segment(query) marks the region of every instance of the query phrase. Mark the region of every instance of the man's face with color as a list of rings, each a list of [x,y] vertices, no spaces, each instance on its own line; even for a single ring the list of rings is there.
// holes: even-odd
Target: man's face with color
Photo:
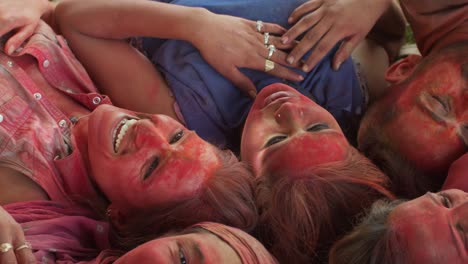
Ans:
[[[388,140],[393,147],[420,170],[427,172],[445,172],[451,163],[467,151],[468,141],[468,52],[457,49],[449,49],[420,60],[420,57],[411,56],[393,65],[387,72],[387,77],[393,84],[389,89],[389,93],[383,98],[375,103],[374,109],[371,109],[362,121],[358,139],[360,143],[365,142],[365,130],[374,123],[379,124],[384,131]],[[387,120],[380,122],[375,121],[384,119],[387,114]],[[421,65],[416,69],[417,64]]]

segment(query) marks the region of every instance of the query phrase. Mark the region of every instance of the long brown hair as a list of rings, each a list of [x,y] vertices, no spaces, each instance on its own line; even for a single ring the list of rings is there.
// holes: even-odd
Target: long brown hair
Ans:
[[[355,149],[351,147],[345,160],[312,167],[306,172],[291,172],[287,175],[278,175],[274,172],[267,172],[258,178],[257,191],[257,204],[260,214],[259,223],[256,233],[258,237],[281,263],[308,263],[325,261],[331,244],[352,228],[354,217],[361,213],[376,200],[383,197],[393,198],[392,194],[386,189],[388,185],[388,179],[381,171]],[[299,174],[302,176],[297,178],[295,174]]]
[[[223,164],[207,182],[196,196],[179,203],[152,210],[136,211],[126,217],[124,222],[119,222],[111,211],[111,218],[112,234],[111,239],[117,248],[127,250],[169,231],[175,231],[183,229],[200,222],[209,221],[221,223],[241,229],[248,232],[252,230],[256,224],[258,215],[253,196],[253,176],[244,163],[239,161],[230,151],[224,151],[222,155]]]

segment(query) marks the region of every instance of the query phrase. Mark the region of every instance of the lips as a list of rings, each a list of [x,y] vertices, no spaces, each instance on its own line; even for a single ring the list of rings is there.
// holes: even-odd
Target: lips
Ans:
[[[112,140],[115,153],[117,153],[121,144],[122,140],[132,126],[136,123],[137,123],[137,120],[133,119],[129,119],[125,118],[126,119],[121,120],[113,132]]]

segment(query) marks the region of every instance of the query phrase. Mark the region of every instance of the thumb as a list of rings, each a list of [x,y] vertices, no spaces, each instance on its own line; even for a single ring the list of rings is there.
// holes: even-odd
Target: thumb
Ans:
[[[358,44],[359,42],[359,38],[357,37],[351,37],[353,38],[347,40],[343,40],[343,41],[335,55],[333,59],[333,63],[332,64],[335,71],[339,70],[340,67],[343,62],[344,61],[349,57]]]

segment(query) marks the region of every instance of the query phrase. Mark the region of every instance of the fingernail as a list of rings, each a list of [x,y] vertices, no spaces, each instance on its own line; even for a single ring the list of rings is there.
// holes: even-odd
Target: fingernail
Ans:
[[[291,17],[288,18],[288,23],[292,23],[293,22],[293,18]]]
[[[7,52],[9,56],[10,55],[15,51],[15,48],[12,46],[11,45]]]
[[[294,60],[294,57],[293,56],[289,56],[287,59],[287,61],[289,64],[293,64]]]
[[[339,62],[335,64],[334,70],[337,71],[338,71],[342,63],[343,62]]]
[[[309,67],[306,65],[305,64],[302,68],[302,69],[304,72],[308,72],[309,71]]]
[[[299,75],[298,78],[299,81],[303,81],[304,79],[305,78],[301,75]]]
[[[256,91],[252,90],[251,89],[248,93],[250,97],[254,99],[254,97],[255,99],[257,94]]]
[[[286,44],[288,41],[288,37],[282,37],[281,42],[283,43],[281,44]]]

